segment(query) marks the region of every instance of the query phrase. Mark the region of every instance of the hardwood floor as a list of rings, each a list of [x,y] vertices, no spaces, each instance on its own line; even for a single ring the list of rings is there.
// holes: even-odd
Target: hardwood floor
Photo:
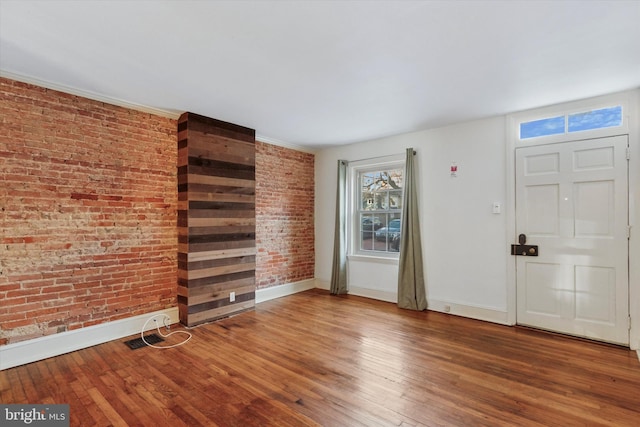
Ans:
[[[148,347],[131,351],[124,343],[124,339],[0,372],[0,402],[5,403],[70,403],[71,425],[102,426],[199,426],[389,426],[445,425],[450,426],[564,426],[583,425],[638,426],[640,421],[640,365],[636,353],[623,348],[593,343],[521,328],[508,327],[432,312],[414,312],[399,309],[392,304],[352,296],[336,297],[318,289],[258,304],[253,311],[191,329],[194,336],[185,346],[162,350]]]

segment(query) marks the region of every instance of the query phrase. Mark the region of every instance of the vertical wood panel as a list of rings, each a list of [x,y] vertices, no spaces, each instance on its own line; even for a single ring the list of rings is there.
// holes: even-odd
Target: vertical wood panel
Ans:
[[[189,327],[253,308],[255,301],[255,130],[190,113],[183,113],[178,122],[178,197],[179,201],[178,224],[178,301],[181,322]],[[230,301],[230,292],[235,292],[235,302]]]

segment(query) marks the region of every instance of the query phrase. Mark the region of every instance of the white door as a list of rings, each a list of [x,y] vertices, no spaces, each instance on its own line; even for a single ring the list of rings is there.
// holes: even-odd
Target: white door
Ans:
[[[629,345],[628,231],[628,173],[627,158],[628,136],[621,136],[520,148],[516,149],[516,236],[526,234],[526,245],[538,245],[539,256],[516,256],[517,282],[517,322],[520,324],[598,340]]]

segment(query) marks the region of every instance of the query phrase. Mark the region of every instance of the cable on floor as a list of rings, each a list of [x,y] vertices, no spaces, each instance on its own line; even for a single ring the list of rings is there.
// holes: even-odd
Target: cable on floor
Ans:
[[[170,317],[166,314],[159,314],[150,317],[144,324],[141,331],[141,338],[144,343],[148,346],[155,348],[164,349],[176,347],[186,344],[192,337],[192,334],[186,331],[180,331],[180,330],[171,332],[165,335],[160,331],[160,327],[156,318],[162,316],[163,316],[163,323],[166,329],[166,330],[170,330],[170,326],[167,324],[167,320],[170,320]],[[165,346],[161,346],[155,345],[150,343],[145,340],[144,333],[147,328],[148,323],[152,320],[154,320],[158,334],[165,339],[175,334],[182,334],[187,335],[187,338],[183,341],[179,343],[171,345]]]

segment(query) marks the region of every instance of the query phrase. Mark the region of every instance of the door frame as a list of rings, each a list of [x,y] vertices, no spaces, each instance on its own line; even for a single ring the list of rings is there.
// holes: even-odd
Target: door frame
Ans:
[[[517,147],[567,142],[620,135],[628,135],[630,152],[630,159],[628,164],[629,220],[631,227],[629,243],[629,260],[640,260],[640,101],[640,89],[628,91],[525,111],[507,115],[505,126],[506,195],[505,204],[505,219],[507,230],[507,240],[505,247],[509,248],[511,244],[516,243],[515,170],[516,166],[515,157]],[[519,123],[560,115],[586,111],[622,104],[623,112],[623,126],[536,138],[522,142],[519,138]],[[640,262],[629,262],[629,312],[631,319],[629,335],[630,349],[637,350],[640,359]],[[515,325],[517,321],[516,282],[516,258],[505,250],[507,261],[507,320],[510,325]]]

